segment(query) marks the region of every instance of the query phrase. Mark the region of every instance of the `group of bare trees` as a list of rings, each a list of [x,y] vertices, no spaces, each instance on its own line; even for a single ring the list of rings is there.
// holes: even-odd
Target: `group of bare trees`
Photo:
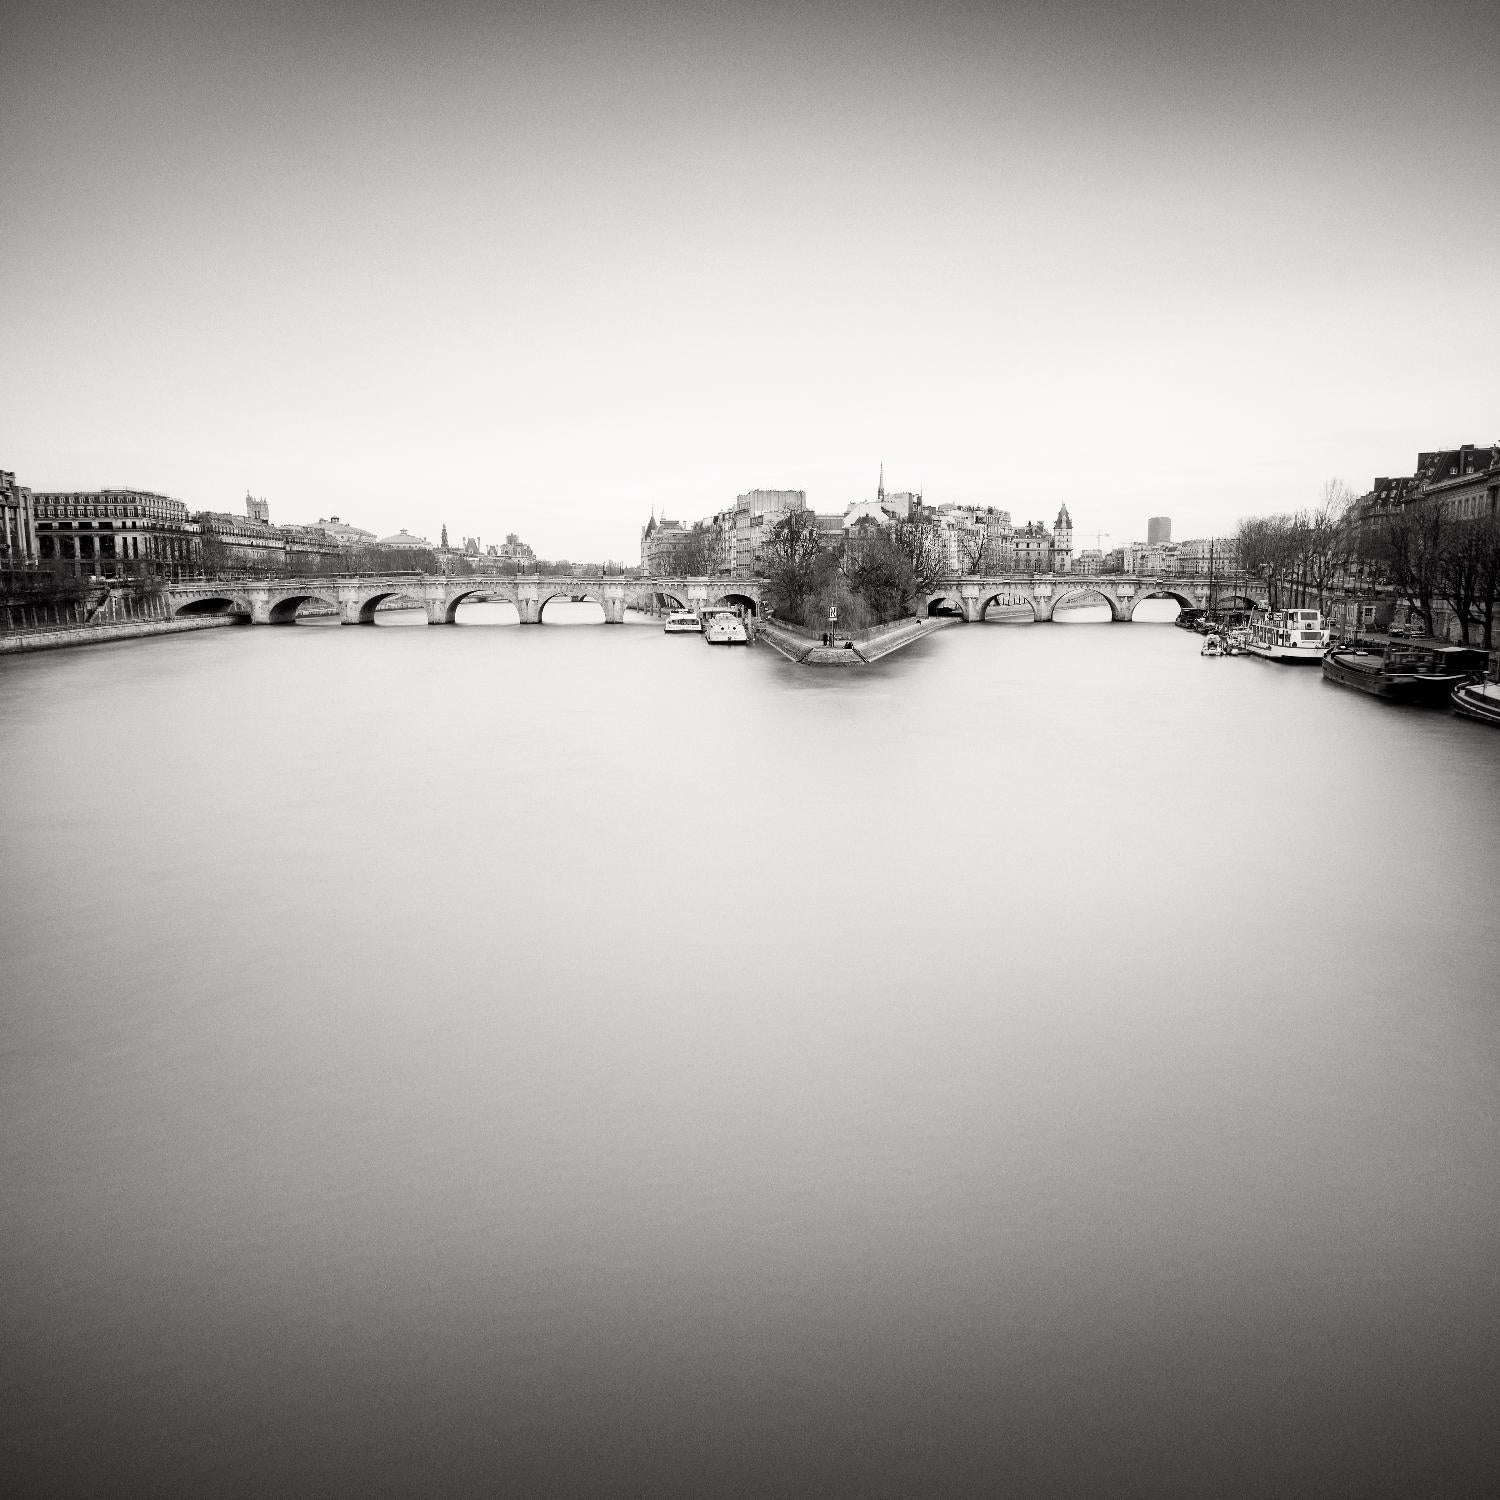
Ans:
[[[1475,635],[1486,648],[1494,645],[1496,596],[1500,589],[1500,527],[1495,516],[1455,517],[1445,513],[1438,501],[1419,499],[1376,529],[1374,551],[1384,575],[1420,618],[1427,633],[1433,633],[1435,605],[1440,601],[1448,606],[1459,626],[1461,639],[1467,645]]]
[[[811,511],[789,511],[771,529],[762,557],[762,567],[770,586],[770,602],[779,615],[813,630],[821,629],[834,609],[839,626],[856,630],[918,612],[935,582],[948,571],[946,541],[934,515],[918,505],[907,517],[887,524],[862,526],[837,546],[827,544]]]
[[[672,571],[684,577],[703,577],[718,573],[727,561],[722,555],[723,549],[720,532],[712,522],[698,521],[673,546],[671,557]]]
[[[1315,599],[1320,610],[1353,569],[1359,557],[1358,536],[1351,519],[1354,495],[1340,480],[1326,482],[1319,504],[1293,513],[1251,518],[1241,521],[1237,535],[1241,568],[1266,580],[1272,609]]]
[[[1241,567],[1266,579],[1271,607],[1305,604],[1323,610],[1341,592],[1387,589],[1406,602],[1429,634],[1434,633],[1439,604],[1448,606],[1466,644],[1476,637],[1485,647],[1493,646],[1497,595],[1500,591],[1500,526],[1495,515],[1455,517],[1436,499],[1416,499],[1384,515],[1360,516],[1349,489],[1338,481],[1329,481],[1317,506],[1289,514],[1249,518],[1241,522],[1238,535]]]

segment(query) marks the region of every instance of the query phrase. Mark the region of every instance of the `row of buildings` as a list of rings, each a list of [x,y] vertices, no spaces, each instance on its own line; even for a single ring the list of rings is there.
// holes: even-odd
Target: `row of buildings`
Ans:
[[[819,533],[829,547],[843,547],[876,529],[905,521],[919,508],[936,524],[953,573],[1070,572],[1073,560],[1072,522],[1064,505],[1051,529],[1038,521],[1015,525],[1008,510],[949,504],[926,508],[919,492],[885,490],[882,471],[874,499],[850,503],[842,512],[812,513]],[[751,574],[761,570],[772,529],[787,513],[808,510],[806,490],[755,489],[738,495],[733,505],[694,525],[653,515],[641,530],[641,569],[645,574],[660,576],[678,571],[683,551],[699,538],[707,539],[706,555],[694,559],[709,574]]]
[[[1355,518],[1364,525],[1390,520],[1420,504],[1432,503],[1450,520],[1500,519],[1500,442],[1483,447],[1467,443],[1457,448],[1419,452],[1413,473],[1407,477],[1375,477],[1370,490],[1355,502]]]
[[[246,494],[245,515],[202,510],[193,512],[181,501],[151,492],[123,488],[88,491],[34,491],[17,483],[13,472],[0,470],[0,571],[45,566],[92,576],[108,576],[144,569],[175,569],[205,566],[260,571],[293,570],[367,549],[396,552],[427,551],[525,571],[536,564],[533,550],[511,533],[503,544],[482,548],[478,538],[468,538],[461,549],[450,549],[445,526],[439,545],[404,530],[382,537],[333,516],[305,524],[272,524],[268,500]]]
[[[882,470],[874,499],[851,503],[843,512],[813,514],[819,534],[830,548],[856,544],[874,529],[907,520],[918,508],[937,526],[951,573],[999,576],[1037,574],[1169,576],[1237,570],[1240,561],[1234,538],[1204,538],[1172,543],[1170,517],[1152,517],[1148,523],[1148,539],[1104,552],[1100,546],[1075,550],[1073,523],[1065,502],[1051,526],[1035,520],[1015,525],[1008,509],[950,504],[927,507],[917,491],[886,492]],[[694,525],[652,515],[641,531],[641,569],[647,575],[664,576],[680,571],[685,556],[706,573],[751,574],[762,570],[765,548],[774,525],[790,512],[808,510],[806,491],[757,489],[738,495],[733,505]]]

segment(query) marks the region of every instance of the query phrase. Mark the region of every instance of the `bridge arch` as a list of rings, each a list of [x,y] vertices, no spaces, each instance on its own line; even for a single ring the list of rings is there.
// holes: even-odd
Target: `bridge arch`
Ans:
[[[627,591],[624,597],[624,605],[628,608],[649,612],[655,605],[655,600],[660,599],[671,610],[684,610],[688,608],[687,591],[674,589],[654,584],[648,588],[638,588]]]
[[[303,604],[315,602],[329,605],[337,612],[338,602],[337,595],[331,592],[313,591],[295,591],[274,598],[270,604],[268,614],[269,623],[278,625],[294,623],[299,609]]]
[[[1052,601],[1052,616],[1055,620],[1058,609],[1083,607],[1096,603],[1103,603],[1110,609],[1111,623],[1128,620],[1131,614],[1130,607],[1122,603],[1120,599],[1107,588],[1091,583],[1072,585],[1062,590]]]
[[[968,616],[962,596],[956,591],[949,590],[935,592],[928,596],[923,607],[923,615],[930,618],[935,611],[941,614],[951,614],[967,621]]]
[[[758,602],[748,594],[737,592],[729,592],[719,596],[714,602],[719,605],[726,605],[738,607],[745,611],[747,615],[754,619],[759,613]]]
[[[376,612],[380,605],[392,599],[401,599],[409,601],[414,607],[425,608],[425,601],[420,595],[415,594],[404,588],[386,586],[361,597],[357,611],[357,622],[362,625],[372,625],[376,623],[375,618]]]
[[[250,613],[248,606],[243,599],[227,595],[206,596],[189,599],[177,605],[173,611],[173,618],[182,618],[204,616],[219,616]]]
[[[991,606],[1003,608],[1026,608],[1030,613],[1032,624],[1041,618],[1036,602],[1030,597],[1016,597],[1014,590],[991,590],[978,604],[976,618],[980,622],[986,622]]]
[[[444,623],[456,625],[458,610],[463,603],[495,602],[508,604],[517,609],[519,619],[519,608],[514,590],[489,584],[460,590],[447,600],[444,610]]]
[[[1192,610],[1198,607],[1190,595],[1182,590],[1160,583],[1156,583],[1145,588],[1132,602],[1124,618],[1133,619],[1135,612],[1139,605],[1149,599],[1156,600],[1167,598],[1175,600],[1182,611]]]
[[[609,604],[605,597],[599,590],[590,587],[580,581],[577,587],[554,588],[549,591],[539,594],[536,605],[536,621],[541,624],[544,620],[544,612],[547,605],[559,599],[569,602],[593,602],[603,610],[606,622],[609,618]]]

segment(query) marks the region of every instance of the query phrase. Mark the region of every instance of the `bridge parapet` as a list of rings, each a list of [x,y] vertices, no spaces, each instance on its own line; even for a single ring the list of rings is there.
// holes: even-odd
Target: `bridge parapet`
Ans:
[[[952,576],[938,581],[930,592],[923,613],[940,604],[957,609],[968,623],[981,621],[991,604],[1030,607],[1037,622],[1051,620],[1058,608],[1093,595],[1110,607],[1112,621],[1129,622],[1141,600],[1153,597],[1174,597],[1183,608],[1206,608],[1212,596],[1219,600],[1265,604],[1267,596],[1264,581],[1249,575],[1193,575],[1166,577],[1126,575],[1036,575]]]
[[[165,593],[172,614],[210,612],[247,615],[253,624],[292,623],[300,606],[313,601],[335,609],[342,624],[374,624],[375,610],[387,600],[400,598],[422,607],[430,625],[455,624],[458,606],[468,599],[485,598],[512,603],[522,624],[540,624],[546,603],[559,595],[596,601],[604,611],[606,623],[623,623],[628,608],[658,594],[688,607],[701,607],[731,596],[747,602],[756,614],[762,609],[764,584],[759,578],[728,576],[712,578],[660,577],[579,578],[568,575],[402,575],[398,574],[238,579],[207,579],[171,584]]]

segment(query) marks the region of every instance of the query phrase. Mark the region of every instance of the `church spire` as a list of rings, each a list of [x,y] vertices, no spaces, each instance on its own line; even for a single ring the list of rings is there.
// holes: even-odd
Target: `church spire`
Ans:
[[[883,480],[883,458],[880,462],[879,478],[877,492],[877,502],[883,502],[885,495]]]

